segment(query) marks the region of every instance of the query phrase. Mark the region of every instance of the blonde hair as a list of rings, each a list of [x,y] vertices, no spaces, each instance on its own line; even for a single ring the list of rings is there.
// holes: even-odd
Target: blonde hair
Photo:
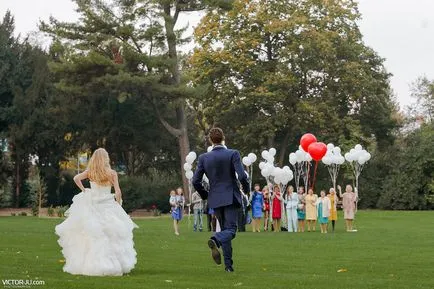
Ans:
[[[109,156],[107,152],[104,148],[100,148],[95,150],[92,156],[89,161],[88,168],[87,166],[88,177],[91,181],[101,185],[111,184],[112,175],[111,172],[110,161]]]

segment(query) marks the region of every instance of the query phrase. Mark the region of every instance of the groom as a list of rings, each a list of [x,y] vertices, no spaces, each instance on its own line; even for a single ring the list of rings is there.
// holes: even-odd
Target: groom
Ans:
[[[237,180],[236,173],[245,193],[249,191],[248,179],[242,165],[239,152],[235,150],[228,149],[222,144],[225,138],[223,132],[220,128],[212,128],[209,133],[209,138],[213,146],[212,151],[199,156],[197,169],[194,175],[193,182],[193,186],[199,193],[204,200],[208,198],[208,203],[209,207],[214,209],[216,217],[221,227],[221,232],[217,232],[208,242],[208,245],[211,250],[212,256],[217,265],[221,264],[221,255],[219,249],[221,247],[223,251],[225,267],[225,271],[229,272],[233,272],[232,249],[231,240],[235,238],[238,220],[238,212],[243,205],[240,191]],[[205,190],[202,184],[202,180],[204,173],[208,177],[210,186],[209,191]]]

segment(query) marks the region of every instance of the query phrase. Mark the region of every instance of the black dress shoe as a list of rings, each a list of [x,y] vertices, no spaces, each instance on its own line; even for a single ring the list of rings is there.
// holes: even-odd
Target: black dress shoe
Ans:
[[[226,267],[225,270],[227,272],[234,272],[234,270],[232,266],[228,266],[230,267]]]
[[[221,255],[218,248],[217,244],[213,239],[209,239],[208,241],[208,245],[211,250],[213,260],[214,260],[217,265],[220,265],[221,263]]]

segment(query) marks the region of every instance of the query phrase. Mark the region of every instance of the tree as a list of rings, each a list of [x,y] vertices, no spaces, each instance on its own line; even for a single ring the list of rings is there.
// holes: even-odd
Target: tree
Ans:
[[[412,97],[416,99],[416,104],[410,108],[410,113],[414,117],[421,117],[425,119],[425,121],[430,122],[434,119],[434,80],[430,80],[426,77],[420,77],[412,84]]]
[[[217,124],[225,127],[230,143],[246,151],[267,147],[274,146],[280,150],[279,164],[286,159],[289,146],[295,151],[300,136],[305,132],[310,131],[316,134],[325,142],[350,143],[361,142],[365,144],[377,141],[382,148],[393,141],[393,130],[397,126],[392,114],[397,110],[392,100],[388,81],[389,77],[383,66],[383,60],[371,49],[364,44],[356,22],[360,18],[355,1],[276,1],[253,1],[239,0],[233,2],[233,9],[229,11],[214,10],[207,13],[195,31],[195,39],[199,46],[191,57],[190,63],[195,85],[207,87],[202,94],[191,102],[198,112],[199,122],[211,126]]]
[[[389,172],[388,176],[383,180],[384,184],[381,188],[381,195],[378,201],[378,207],[384,209],[409,210],[432,209],[434,204],[434,153],[431,146],[434,142],[434,127],[433,123],[427,123],[398,140],[397,144],[393,148],[393,154],[389,154],[389,161],[392,168]]]
[[[180,58],[177,49],[178,45],[189,39],[182,39],[182,33],[185,28],[178,30],[174,28],[181,12],[205,9],[205,3],[201,1],[104,1],[94,0],[90,1],[75,1],[78,7],[77,11],[81,16],[80,21],[76,23],[62,23],[52,18],[49,23],[41,23],[41,29],[50,34],[61,47],[63,55],[56,64],[53,71],[58,77],[59,88],[74,98],[89,99],[91,95],[99,95],[101,105],[110,96],[120,103],[129,99],[132,105],[137,104],[143,111],[143,115],[148,113],[157,119],[170,135],[178,140],[180,161],[176,162],[181,167],[190,148],[188,129],[188,122],[185,99],[190,94],[180,70]],[[88,135],[91,145],[103,145],[109,138],[107,131],[100,127],[96,140]],[[129,155],[137,153],[137,149],[124,150]],[[221,2],[227,6],[229,1],[211,1],[212,5]],[[159,131],[159,127],[153,122],[151,127]],[[183,175],[185,190],[188,182]],[[112,105],[119,105],[112,101]],[[106,121],[103,126],[108,127]]]

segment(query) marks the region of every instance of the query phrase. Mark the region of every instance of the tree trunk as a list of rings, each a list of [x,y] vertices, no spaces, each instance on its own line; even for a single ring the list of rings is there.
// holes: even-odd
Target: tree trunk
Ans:
[[[292,131],[288,130],[284,138],[280,149],[279,162],[279,166],[282,167],[284,162],[288,145],[290,136]]]
[[[185,196],[189,196],[189,182],[185,176],[183,169],[184,160],[190,149],[187,120],[185,109],[185,103],[181,100],[176,108],[176,114],[177,122],[179,125],[179,129],[175,130],[169,128],[169,123],[163,124],[168,130],[170,133],[178,138],[180,157],[181,171]],[[179,61],[177,55],[176,35],[174,29],[179,12],[177,6],[174,17],[171,14],[171,7],[170,3],[163,4],[166,35],[168,47],[168,52],[169,58],[171,58],[173,63],[171,68],[173,84],[175,86],[179,86],[181,82],[179,67]],[[189,197],[187,202],[190,202]]]
[[[15,206],[17,208],[19,208],[20,194],[20,166],[19,159],[17,156],[16,165],[16,184],[15,199],[16,197]]]

